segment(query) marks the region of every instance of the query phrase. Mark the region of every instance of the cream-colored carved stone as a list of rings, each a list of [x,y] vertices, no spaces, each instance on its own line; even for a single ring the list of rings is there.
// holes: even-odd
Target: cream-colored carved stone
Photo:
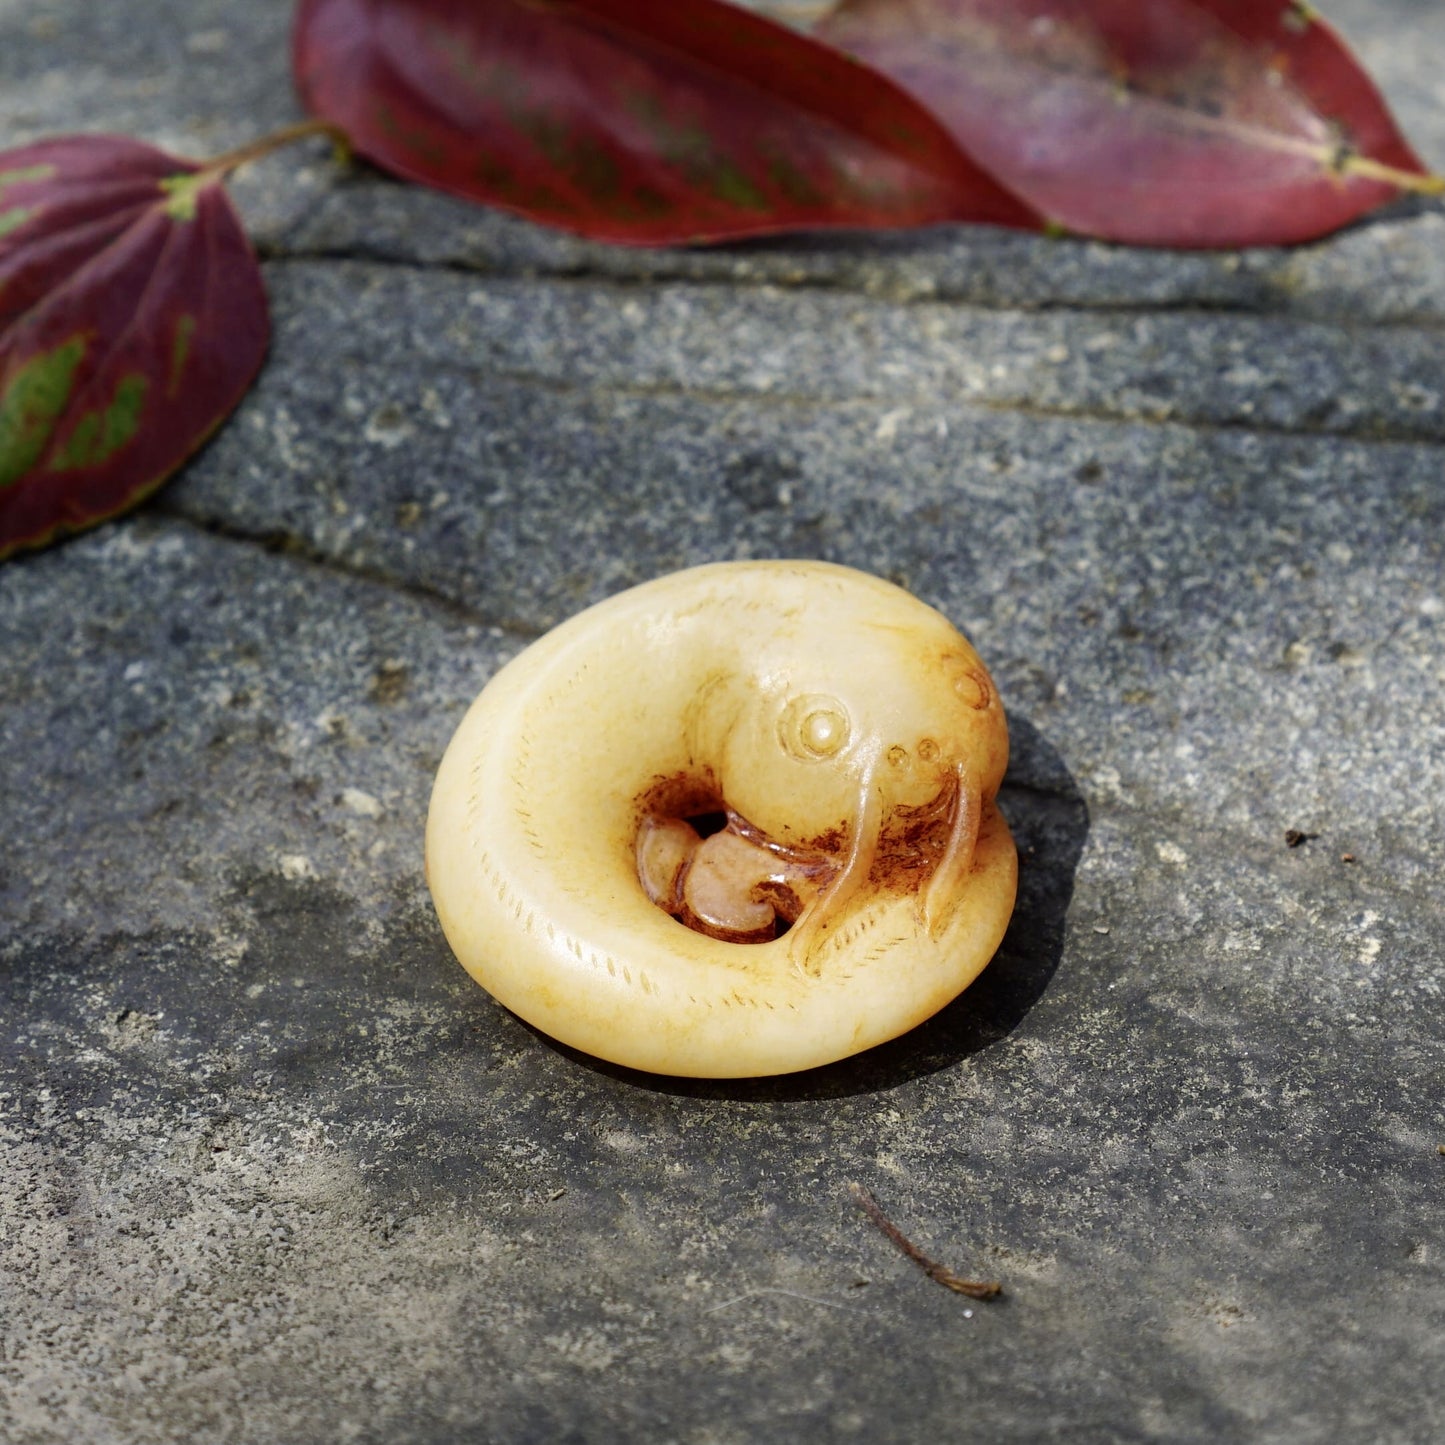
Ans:
[[[662,578],[598,604],[549,633],[497,673],[463,720],[438,771],[427,829],[427,874],[442,926],[461,963],[504,1004],[560,1041],[623,1065],[661,1073],[716,1077],[768,1075],[821,1065],[894,1037],[936,1012],[970,983],[995,952],[1012,910],[1016,883],[1015,847],[994,802],[1008,756],[1003,708],[976,652],[940,614],[892,585],[854,570],[813,562],[718,563]],[[683,820],[724,811],[728,828],[702,842]]]

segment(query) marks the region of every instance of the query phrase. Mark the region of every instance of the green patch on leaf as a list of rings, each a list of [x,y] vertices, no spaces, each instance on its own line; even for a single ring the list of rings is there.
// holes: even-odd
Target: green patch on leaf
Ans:
[[[655,97],[644,92],[623,95],[623,102],[632,117],[645,128],[661,159],[681,172],[691,185],[739,209],[766,213],[769,207],[768,198],[729,156],[720,152],[714,139],[703,127],[668,115]]]
[[[484,99],[508,96],[519,99],[526,95],[527,89],[524,79],[516,74],[512,68],[492,58],[479,57],[470,46],[458,43],[459,38],[449,26],[421,21],[419,25],[426,52],[436,57],[477,96]]]
[[[36,208],[17,207],[0,213],[0,239],[28,223],[36,215]]]
[[[776,151],[769,154],[767,158],[768,180],[790,204],[800,207],[820,207],[826,204],[827,198],[804,171],[795,165],[789,157]]]
[[[498,157],[479,155],[473,167],[472,179],[503,203],[545,214],[563,216],[576,213],[576,203],[536,178],[532,170],[525,176],[520,175]]]
[[[203,173],[193,174],[182,174],[163,178],[158,182],[160,189],[169,196],[163,208],[169,217],[180,222],[192,222],[196,219],[199,196],[202,190],[215,181],[215,177],[206,177]]]
[[[0,196],[9,187],[18,185],[35,183],[47,180],[56,174],[56,166],[43,164],[0,173]]]
[[[145,374],[134,372],[121,377],[109,406],[86,413],[74,427],[69,437],[51,461],[49,470],[55,472],[79,470],[101,466],[130,441],[138,431],[149,383]]]
[[[591,136],[573,134],[569,139],[562,140],[565,148],[555,162],[559,171],[588,195],[604,203],[615,202],[621,196],[624,179],[617,158]]]
[[[617,207],[618,214],[626,218],[653,221],[673,213],[676,209],[674,204],[665,194],[645,183],[639,185],[622,198]]]
[[[434,165],[442,165],[448,159],[446,149],[420,128],[403,122],[386,102],[378,100],[373,108],[373,116],[376,124],[382,133],[413,152],[418,158]]]
[[[197,322],[194,314],[184,313],[177,320],[172,341],[171,357],[167,389],[167,395],[173,398],[176,394],[189,356]]]
[[[561,172],[578,168],[574,147],[577,142],[587,138],[575,134],[565,123],[535,109],[511,116],[517,126],[542,152],[553,167]],[[598,190],[604,190],[609,180],[615,185],[615,167],[611,177],[599,177]]]
[[[36,355],[5,378],[0,398],[0,488],[10,487],[23,478],[40,459],[69,400],[75,371],[86,353],[87,342],[78,335],[49,352]]]
[[[739,209],[757,212],[767,212],[769,208],[768,199],[738,167],[727,158],[719,158],[715,168],[707,179],[713,192],[727,203]]]

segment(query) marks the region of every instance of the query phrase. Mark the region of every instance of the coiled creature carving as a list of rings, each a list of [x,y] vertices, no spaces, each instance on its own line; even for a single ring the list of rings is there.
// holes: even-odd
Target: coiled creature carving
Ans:
[[[718,1077],[769,1075],[825,1064],[896,1036],[931,1015],[968,985],[996,951],[1014,904],[1017,855],[994,801],[1007,761],[1006,719],[989,675],[971,645],[938,613],[888,582],[824,563],[754,562],[709,565],[669,576],[611,598],[556,628],[504,667],[474,702],[446,752],[435,783],[427,829],[427,874],[444,932],[462,965],[501,1002],[554,1038],[620,1064],[664,1074]]]

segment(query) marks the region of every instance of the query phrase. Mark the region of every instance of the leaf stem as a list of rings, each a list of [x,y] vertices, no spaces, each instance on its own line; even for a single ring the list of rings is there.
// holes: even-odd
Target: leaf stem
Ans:
[[[909,1240],[887,1216],[869,1191],[855,1182],[848,1185],[851,1195],[878,1229],[906,1256],[934,1281],[955,1292],[980,1300],[996,1298],[1003,1292],[1001,1283],[996,1281],[977,1281],[965,1279],[931,1258]]]
[[[298,141],[316,136],[325,136],[331,140],[338,159],[343,161],[351,155],[350,140],[343,130],[330,122],[318,119],[310,119],[284,127],[204,163],[199,176],[209,181],[222,177],[241,166]]]
[[[1338,168],[1341,174],[1392,185],[1403,191],[1430,196],[1445,195],[1445,176],[1428,173],[1424,174],[1404,171],[1351,152],[1342,158]]]

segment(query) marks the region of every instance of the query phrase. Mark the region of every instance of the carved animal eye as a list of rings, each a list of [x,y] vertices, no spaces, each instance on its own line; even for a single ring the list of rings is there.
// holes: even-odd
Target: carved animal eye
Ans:
[[[940,748],[936,741],[930,738],[925,738],[919,743],[918,752],[919,758],[925,762],[935,762],[940,754]]]
[[[780,740],[787,751],[797,757],[809,760],[823,759],[835,756],[847,746],[850,730],[847,712],[838,700],[824,695],[805,695],[790,702],[783,715],[780,725]]]
[[[964,704],[974,710],[983,710],[989,707],[992,697],[992,690],[988,679],[977,670],[969,669],[959,673],[954,682],[955,691]]]

